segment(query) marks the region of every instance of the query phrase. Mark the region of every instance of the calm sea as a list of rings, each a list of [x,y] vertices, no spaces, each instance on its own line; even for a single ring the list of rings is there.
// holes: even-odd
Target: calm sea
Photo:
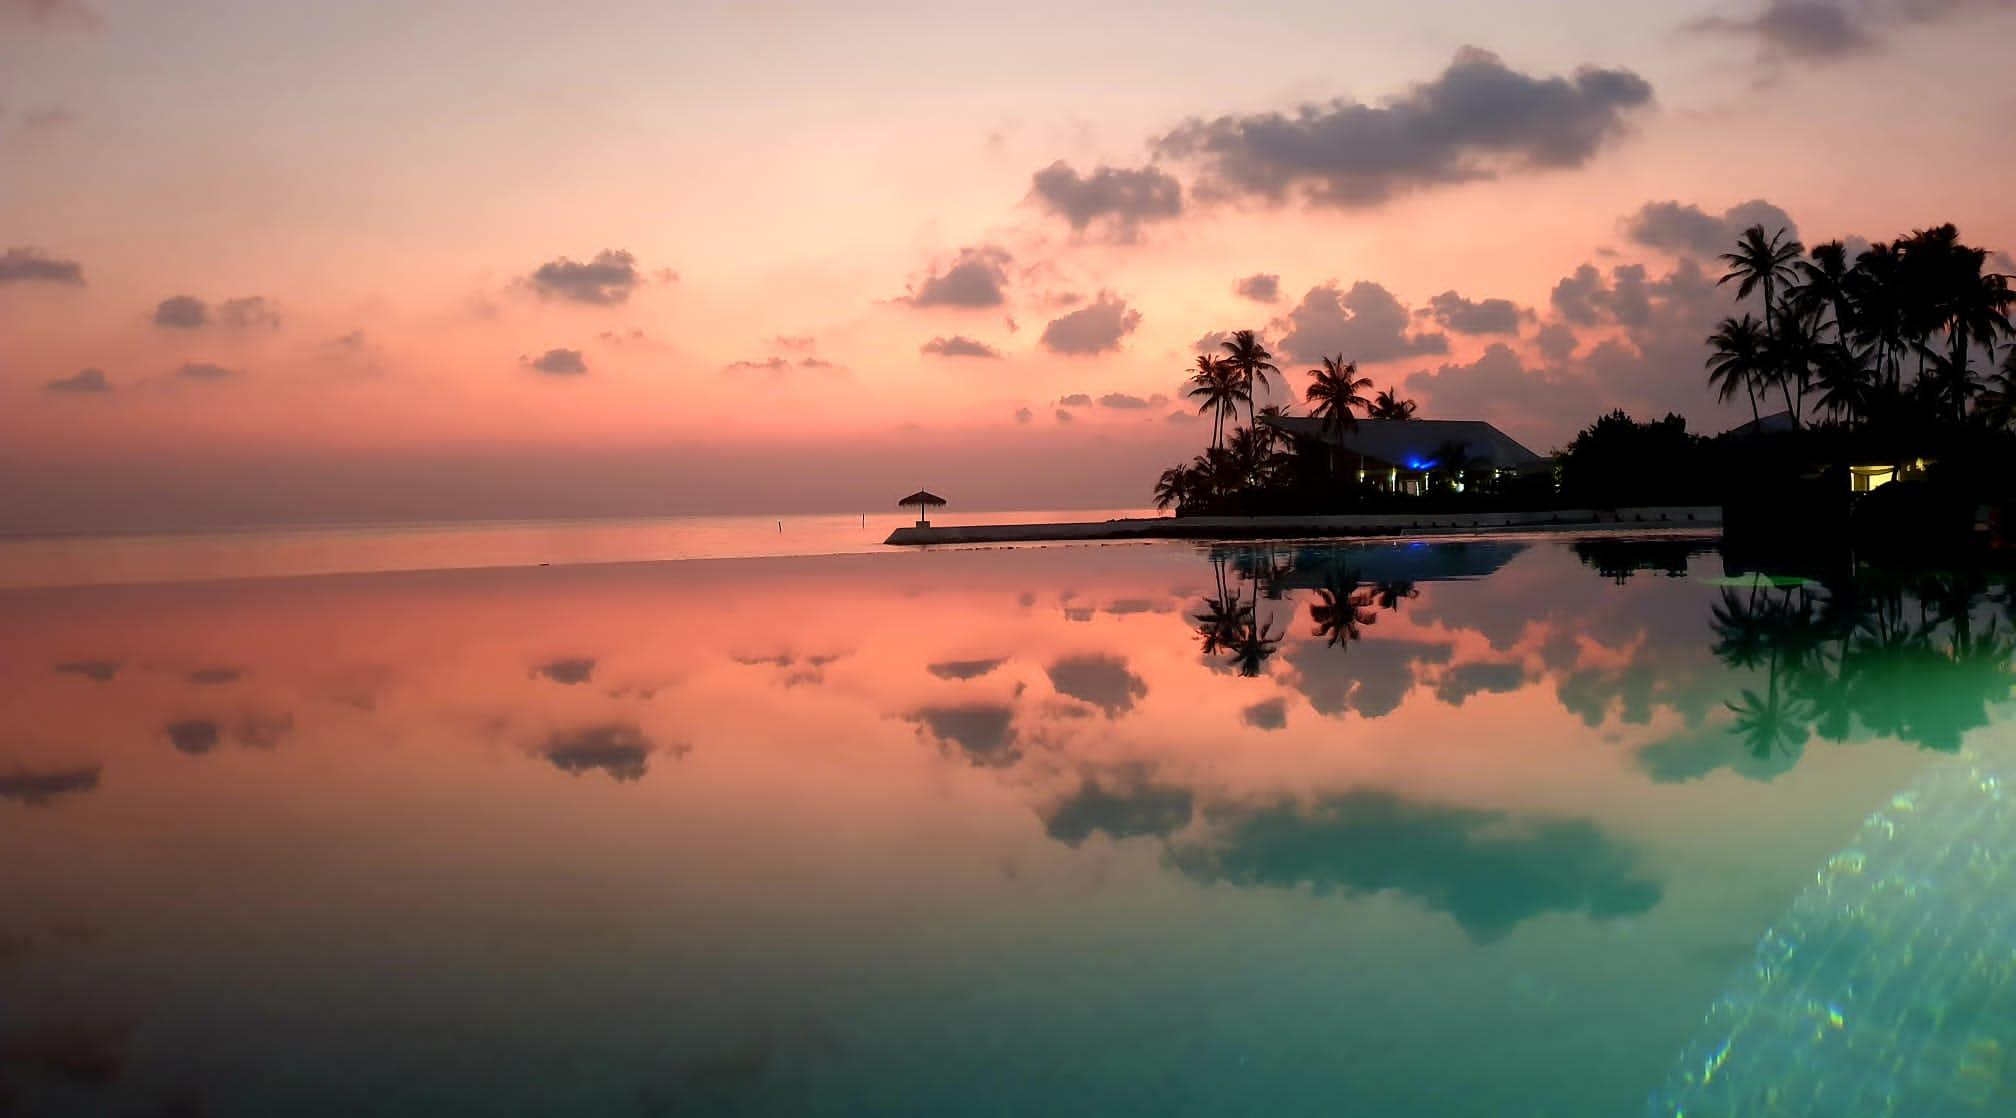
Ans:
[[[618,563],[693,559],[852,554],[891,550],[882,543],[893,530],[915,523],[914,509],[905,514],[694,516],[618,519],[343,525],[124,535],[0,536],[0,588],[287,576],[388,571]],[[932,510],[933,524],[1033,523],[1166,516],[1153,508],[989,511]]]
[[[11,542],[12,581],[97,584],[0,588],[0,1110],[27,1115],[786,1115],[1927,1116],[2016,1114],[2016,803],[2010,802],[2015,593],[1999,575],[1742,568],[1706,537],[1516,537],[1353,546],[1138,544],[619,564],[613,560],[754,553],[764,525],[743,521],[297,533],[150,543],[124,568],[97,541]],[[814,551],[874,551],[889,524],[785,521]]]

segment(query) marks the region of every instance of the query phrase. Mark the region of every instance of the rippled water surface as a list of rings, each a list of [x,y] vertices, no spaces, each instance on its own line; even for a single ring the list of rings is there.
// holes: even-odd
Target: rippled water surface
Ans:
[[[1142,545],[393,573],[0,591],[0,1114],[1352,1114],[1357,1115],[1984,1114],[2016,1112],[2016,934],[2004,858],[2016,835],[2001,787],[2012,683],[2009,588],[1987,576],[1741,569],[1706,539],[1537,537],[1355,547]]]

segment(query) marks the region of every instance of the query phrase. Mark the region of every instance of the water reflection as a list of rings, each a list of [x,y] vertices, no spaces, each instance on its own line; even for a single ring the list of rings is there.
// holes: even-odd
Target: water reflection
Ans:
[[[138,1112],[200,1097],[203,1113],[678,1112],[1127,1112],[1153,1081],[1158,1112],[1309,1111],[1309,1100],[1349,1098],[1360,1113],[1496,1114],[1508,1096],[1568,1115],[1633,1112],[1751,944],[1862,819],[1937,754],[1997,748],[2006,736],[2016,598],[2001,576],[1732,571],[1710,540],[1673,535],[1642,540],[1525,538],[1419,544],[1089,548],[5,592],[0,615],[0,844],[0,988],[0,1113]],[[56,938],[58,925],[108,929],[90,942]]]

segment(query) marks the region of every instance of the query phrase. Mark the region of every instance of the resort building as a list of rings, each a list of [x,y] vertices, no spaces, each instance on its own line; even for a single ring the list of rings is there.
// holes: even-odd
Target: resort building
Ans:
[[[1400,420],[1358,419],[1355,429],[1333,430],[1317,417],[1262,416],[1258,419],[1295,439],[1333,446],[1346,458],[1345,469],[1356,469],[1359,482],[1392,492],[1418,494],[1427,492],[1438,476],[1451,480],[1458,491],[1481,476],[1499,479],[1552,473],[1553,459],[1535,453],[1487,422],[1471,420]]]

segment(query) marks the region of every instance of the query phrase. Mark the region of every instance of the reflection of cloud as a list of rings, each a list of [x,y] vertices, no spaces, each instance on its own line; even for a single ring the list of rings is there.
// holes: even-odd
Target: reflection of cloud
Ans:
[[[1286,802],[1268,806],[1207,811],[1212,833],[1203,841],[1171,848],[1169,860],[1190,878],[1248,887],[1309,888],[1355,895],[1396,892],[1455,919],[1475,941],[1502,938],[1524,920],[1547,913],[1584,912],[1597,919],[1645,913],[1662,899],[1662,886],[1638,872],[1629,853],[1587,821],[1521,820],[1499,812],[1406,803],[1382,791],[1355,791],[1306,805]]]
[[[1278,697],[1257,703],[1242,710],[1241,715],[1243,723],[1259,729],[1270,731],[1284,729],[1287,724],[1285,700]]]
[[[1747,780],[1767,782],[1792,769],[1801,757],[1797,750],[1771,750],[1765,757],[1758,757],[1745,747],[1741,739],[1733,735],[1727,718],[1717,718],[1683,730],[1667,738],[1641,748],[1634,756],[1635,765],[1657,784],[1683,783],[1706,777],[1719,769],[1726,768]]]
[[[58,673],[82,676],[97,682],[109,682],[114,678],[122,666],[120,662],[108,660],[81,660],[67,662],[56,665],[55,669]]]
[[[1319,713],[1334,716],[1353,711],[1367,717],[1381,717],[1397,709],[1413,685],[1416,664],[1446,663],[1452,655],[1453,645],[1443,642],[1390,639],[1369,639],[1333,649],[1315,641],[1301,642],[1286,655],[1286,661],[1293,670],[1286,681],[1304,694]]]
[[[582,657],[556,659],[534,668],[536,674],[554,682],[565,685],[578,685],[590,681],[596,664],[596,659]]]
[[[800,655],[787,650],[778,653],[760,656],[750,655],[738,655],[731,657],[735,662],[748,666],[768,665],[780,669],[782,685],[789,687],[801,684],[818,684],[824,681],[824,667],[844,657],[843,653]]]
[[[952,706],[923,707],[909,716],[942,742],[956,745],[974,765],[984,767],[1004,767],[1014,764],[1021,755],[1014,747],[1013,710],[1009,706],[991,703],[974,703]]]
[[[962,660],[948,661],[927,665],[927,671],[941,679],[956,680],[969,680],[983,676],[993,671],[1006,662],[1005,658]]]
[[[69,769],[40,771],[19,769],[10,774],[0,774],[0,800],[10,800],[33,806],[45,806],[60,797],[79,794],[97,788],[103,766],[92,765]]]
[[[204,719],[191,719],[171,723],[165,727],[165,732],[174,748],[186,754],[197,755],[207,753],[221,741],[221,728],[215,721]]]
[[[1102,833],[1115,840],[1146,835],[1167,837],[1188,825],[1193,813],[1193,794],[1186,788],[1154,785],[1138,777],[1111,791],[1089,778],[1072,794],[1052,807],[1044,816],[1047,835],[1074,848],[1095,833]]]
[[[290,713],[269,716],[247,715],[228,726],[229,737],[240,746],[259,749],[274,749],[292,736],[295,721]],[[189,755],[200,755],[210,752],[225,740],[227,728],[215,719],[197,718],[170,723],[163,730],[175,749]]]
[[[216,666],[197,669],[186,674],[185,679],[189,684],[207,686],[223,685],[236,682],[242,678],[243,672],[236,668]]]
[[[1436,687],[1436,696],[1445,703],[1459,707],[1470,696],[1480,693],[1506,693],[1518,690],[1525,682],[1524,666],[1516,662],[1486,662],[1456,664],[1444,672]]]
[[[612,723],[555,733],[539,751],[557,768],[576,776],[592,770],[601,770],[618,782],[634,782],[646,775],[648,759],[656,748],[635,724]],[[675,758],[687,752],[684,746],[669,751]]]
[[[1149,693],[1145,681],[1128,670],[1126,660],[1118,655],[1088,654],[1061,659],[1049,667],[1048,674],[1053,687],[1060,693],[1089,703],[1100,708],[1108,717],[1115,717],[1132,709],[1136,701]]]

